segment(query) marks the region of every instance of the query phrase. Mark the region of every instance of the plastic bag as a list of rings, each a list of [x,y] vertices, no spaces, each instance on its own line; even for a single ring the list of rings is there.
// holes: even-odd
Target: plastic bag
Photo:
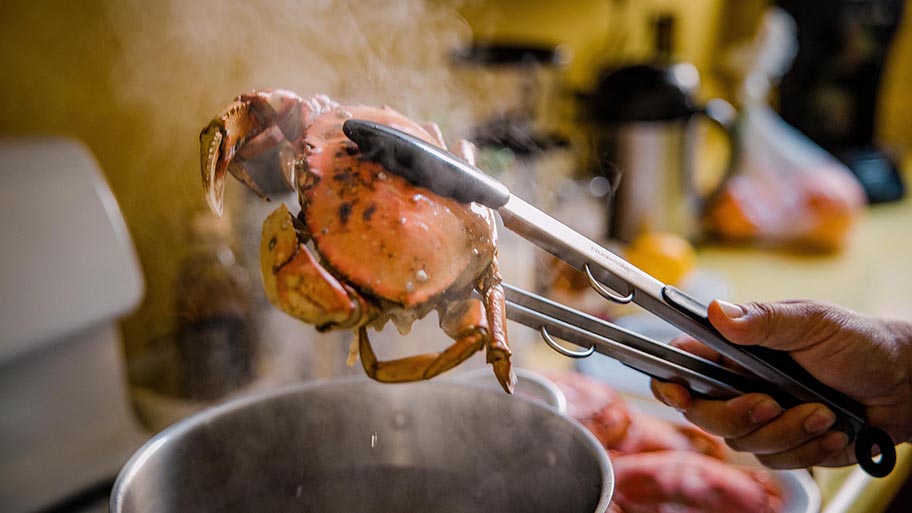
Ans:
[[[786,71],[796,52],[794,21],[783,11],[774,8],[767,12],[755,40],[732,51],[729,55],[732,70],[742,77],[741,100],[742,106],[738,127],[739,158],[729,179],[707,206],[704,221],[707,232],[728,240],[782,245],[820,251],[834,251],[844,247],[866,201],[862,187],[848,169],[836,159],[778,116],[765,102],[772,83]]]
[[[836,251],[847,243],[849,235],[865,204],[864,192],[853,175],[837,160],[783,121],[770,109],[763,106],[744,109],[740,123],[741,156],[735,172],[711,203],[706,215],[707,231],[728,240],[784,245],[817,251]]]

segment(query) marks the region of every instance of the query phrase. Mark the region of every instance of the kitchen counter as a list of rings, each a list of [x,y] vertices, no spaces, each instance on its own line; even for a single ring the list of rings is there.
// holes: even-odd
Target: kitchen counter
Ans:
[[[912,199],[907,198],[903,201],[868,208],[854,229],[851,243],[840,253],[830,256],[816,256],[747,248],[708,246],[699,251],[699,266],[721,273],[730,286],[731,300],[738,301],[808,298],[828,301],[869,314],[912,320]]]

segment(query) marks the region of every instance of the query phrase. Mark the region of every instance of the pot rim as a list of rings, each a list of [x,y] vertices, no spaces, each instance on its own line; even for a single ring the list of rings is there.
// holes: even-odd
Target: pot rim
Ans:
[[[244,408],[252,404],[327,386],[362,384],[370,384],[374,382],[362,376],[322,379],[279,386],[237,397],[220,404],[202,410],[174,423],[156,434],[140,447],[127,461],[118,474],[112,489],[109,507],[110,513],[121,513],[127,486],[138,474],[145,461],[154,456],[159,449],[169,442],[179,438],[188,432],[221,416]],[[568,423],[591,445],[602,475],[602,483],[599,500],[593,513],[605,513],[608,509],[614,490],[614,472],[607,452],[595,436],[581,424],[571,417],[560,413],[550,406],[530,401],[524,401],[527,406],[540,411],[545,415],[555,416]],[[441,388],[467,388],[485,394],[504,394],[497,390],[474,386],[454,380],[426,381],[420,385]],[[385,384],[382,386],[396,386],[400,384]]]

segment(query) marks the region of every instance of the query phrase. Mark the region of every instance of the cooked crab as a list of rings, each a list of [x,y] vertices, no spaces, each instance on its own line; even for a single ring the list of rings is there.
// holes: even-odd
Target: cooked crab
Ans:
[[[442,135],[436,125],[420,125],[388,107],[343,106],[322,95],[305,100],[286,90],[263,90],[241,95],[200,133],[202,178],[211,209],[221,215],[225,176],[229,172],[259,195],[264,196],[245,163],[255,157],[277,153],[275,166],[298,196],[301,210],[295,217],[282,204],[264,221],[260,258],[262,277],[267,297],[277,308],[322,330],[354,329],[362,364],[368,376],[382,382],[425,380],[454,367],[483,348],[503,389],[511,393],[514,385],[506,328],[504,297],[496,256],[496,234],[493,213],[482,205],[460,203],[415,186],[361,156],[357,146],[343,135],[342,122],[352,117],[386,124],[445,149]],[[402,333],[432,310],[437,310],[441,329],[455,341],[444,351],[379,362],[366,333],[369,325],[379,329],[391,320]],[[470,163],[474,162],[473,146],[461,140],[454,152]],[[471,297],[475,289],[482,300]]]
[[[703,454],[689,451],[661,451],[618,456],[612,460],[615,476],[615,493],[613,500],[624,513],[777,513],[782,510],[783,500],[782,493],[769,472],[763,469],[737,467]]]

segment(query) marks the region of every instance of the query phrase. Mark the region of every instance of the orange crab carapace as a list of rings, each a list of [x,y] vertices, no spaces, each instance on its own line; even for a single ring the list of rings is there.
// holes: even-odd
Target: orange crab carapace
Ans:
[[[204,129],[200,137],[202,178],[211,209],[221,215],[225,176],[229,172],[252,190],[264,196],[244,162],[261,155],[276,154],[274,167],[297,194],[301,211],[296,217],[282,204],[264,222],[261,243],[261,272],[266,294],[273,306],[322,330],[349,329],[356,331],[359,355],[367,375],[380,381],[393,382],[427,379],[452,368],[483,348],[503,389],[511,393],[515,383],[506,332],[505,301],[496,256],[496,229],[492,210],[474,203],[461,203],[413,185],[363,157],[355,143],[344,137],[342,123],[352,117],[385,124],[445,149],[444,139],[435,124],[419,124],[391,109],[354,105],[341,105],[322,95],[306,100],[284,90],[264,90],[242,95]],[[437,310],[441,329],[455,341],[446,350],[379,362],[368,339],[366,327],[380,328],[391,320],[402,333],[432,310]],[[475,161],[472,144],[460,140],[453,151],[469,163]],[[471,297],[476,290],[480,299]]]

